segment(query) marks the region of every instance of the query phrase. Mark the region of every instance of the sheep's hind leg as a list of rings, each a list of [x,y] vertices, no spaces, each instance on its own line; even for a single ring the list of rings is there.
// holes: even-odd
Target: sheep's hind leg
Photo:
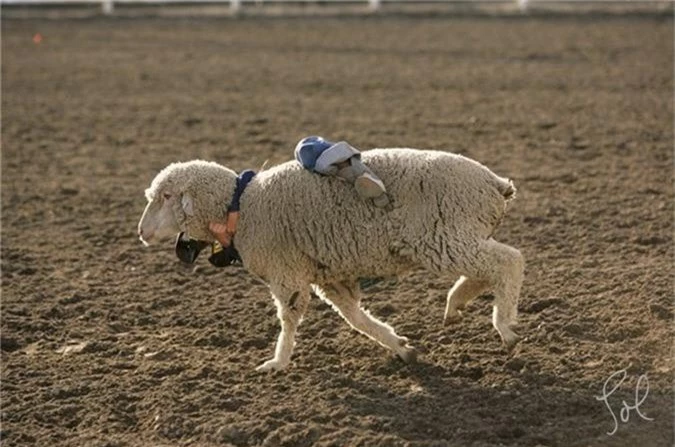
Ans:
[[[513,348],[520,339],[510,328],[515,324],[517,315],[517,304],[523,279],[524,261],[520,252],[514,248],[491,239],[480,242],[472,254],[466,254],[455,267],[471,280],[476,281],[485,281],[487,285],[486,290],[490,290],[494,294],[493,309],[493,325],[508,349]],[[456,303],[460,303],[460,296],[465,298],[470,295],[469,289],[473,289],[470,283],[463,292],[465,282],[456,285],[450,293],[454,296],[455,292],[460,291]],[[473,293],[479,288],[477,286],[471,293]]]
[[[459,322],[462,316],[462,311],[469,302],[480,295],[488,289],[489,285],[488,281],[461,276],[456,282],[447,295],[447,302],[444,317],[444,324],[448,325]]]
[[[271,286],[271,291],[277,307],[277,315],[281,324],[281,330],[276,345],[274,358],[265,362],[256,369],[262,371],[280,370],[286,367],[289,363],[295,343],[295,336],[297,329],[308,306],[310,296],[308,287],[303,287],[295,290],[281,286]]]
[[[372,316],[360,306],[361,294],[357,283],[347,283],[343,282],[322,286],[319,290],[327,301],[333,304],[340,314],[352,327],[395,353],[406,362],[410,363],[416,361],[417,351],[408,344],[408,339],[397,335],[392,327]]]
[[[510,329],[515,324],[517,315],[517,305],[524,275],[524,260],[522,255],[517,249],[490,239],[483,244],[482,256],[486,259],[483,265],[487,268],[490,278],[491,288],[494,295],[493,312],[493,325],[500,335],[507,349],[512,349],[521,338]]]

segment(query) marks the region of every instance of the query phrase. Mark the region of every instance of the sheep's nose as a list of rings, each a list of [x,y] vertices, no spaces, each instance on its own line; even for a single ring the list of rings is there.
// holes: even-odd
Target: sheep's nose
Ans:
[[[154,238],[154,237],[156,233],[155,229],[151,228],[147,228],[149,227],[145,225],[140,225],[138,226],[138,230],[137,232],[139,237],[142,241],[146,242]]]
[[[144,244],[142,245],[148,246],[149,244],[148,240],[151,238],[152,234],[148,235],[148,233],[143,231],[140,227],[138,230],[138,232],[139,240]]]
[[[152,232],[146,230],[145,232],[142,227],[139,226],[138,230],[137,232],[140,239],[145,241],[146,240],[151,237],[152,237]]]

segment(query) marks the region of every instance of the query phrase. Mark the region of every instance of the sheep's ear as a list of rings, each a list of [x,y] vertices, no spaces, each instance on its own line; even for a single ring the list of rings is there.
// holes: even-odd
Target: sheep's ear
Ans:
[[[187,215],[192,216],[194,215],[193,203],[193,199],[192,198],[189,194],[185,193],[182,196],[181,201],[182,207],[184,211]]]

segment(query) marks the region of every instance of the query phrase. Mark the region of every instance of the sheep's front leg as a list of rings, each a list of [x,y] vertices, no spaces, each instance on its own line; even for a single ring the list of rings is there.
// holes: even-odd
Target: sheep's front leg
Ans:
[[[310,299],[309,288],[305,287],[295,289],[277,285],[270,287],[273,296],[277,307],[277,315],[281,324],[281,331],[277,341],[274,358],[265,362],[256,369],[262,371],[280,370],[284,368],[289,364],[295,342],[295,335],[298,327],[307,308]]]
[[[397,335],[392,327],[372,316],[361,307],[361,293],[357,283],[340,282],[321,286],[317,290],[323,298],[332,303],[341,315],[353,328],[369,337],[395,353],[403,360],[409,363],[414,362],[417,357],[417,350],[408,344],[408,339]]]

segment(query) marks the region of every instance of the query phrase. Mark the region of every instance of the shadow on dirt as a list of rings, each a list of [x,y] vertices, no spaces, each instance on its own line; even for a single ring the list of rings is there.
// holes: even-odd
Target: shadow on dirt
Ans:
[[[609,400],[618,420],[618,433],[610,438],[606,433],[615,428],[612,416],[602,402],[594,397],[600,394],[602,384],[598,384],[599,390],[567,388],[558,378],[541,375],[525,386],[506,389],[496,386],[486,387],[447,368],[425,363],[405,365],[393,359],[381,372],[390,374],[393,381],[411,381],[408,392],[403,394],[395,392],[380,383],[363,382],[353,378],[344,378],[339,385],[356,391],[344,400],[353,414],[370,421],[372,431],[391,433],[402,439],[413,440],[432,445],[443,445],[449,441],[464,445],[557,445],[565,439],[595,439],[598,445],[629,445],[640,437],[638,430],[662,428],[666,434],[669,417],[670,401],[666,393],[658,391],[649,396],[649,402],[644,405],[644,413],[655,421],[642,420],[634,411],[627,423],[621,423],[620,416],[622,401],[635,402],[631,390],[620,391]],[[567,419],[573,422],[562,432],[560,421]],[[557,383],[554,388],[542,383]],[[663,445],[669,445],[665,436]]]

